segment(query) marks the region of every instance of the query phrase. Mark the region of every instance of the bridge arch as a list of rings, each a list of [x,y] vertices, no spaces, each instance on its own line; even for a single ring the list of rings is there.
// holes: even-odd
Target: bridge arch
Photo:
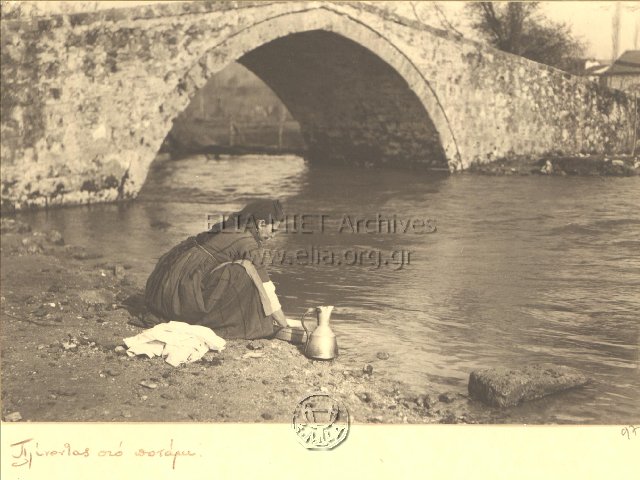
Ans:
[[[636,109],[632,98],[554,69],[447,34],[368,3],[356,2],[242,2],[180,2],[22,20],[2,19],[1,118],[2,138],[2,208],[17,209],[49,205],[90,203],[134,198],[145,181],[149,167],[174,121],[207,80],[235,60],[252,69],[278,94],[298,121],[313,160],[435,167],[459,170],[480,163],[521,155],[625,152],[634,140]]]
[[[164,136],[155,139],[155,148],[159,148],[173,121],[186,107],[195,94],[211,77],[234,61],[238,61],[255,73],[278,95],[299,123],[308,146],[310,159],[350,163],[394,164],[400,162],[410,166],[456,169],[460,159],[455,138],[441,104],[425,78],[399,48],[381,34],[351,16],[321,6],[282,14],[260,20],[244,26],[207,48],[182,76],[173,71],[166,79],[175,85],[159,107],[165,121]]]

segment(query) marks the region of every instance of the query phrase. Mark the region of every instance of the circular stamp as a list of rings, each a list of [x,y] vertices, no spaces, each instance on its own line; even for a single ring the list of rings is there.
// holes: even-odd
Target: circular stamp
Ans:
[[[346,439],[349,429],[349,415],[345,406],[339,401],[325,393],[316,393],[307,396],[300,401],[295,408],[292,420],[292,425],[297,439],[305,448],[313,450],[329,450],[337,446]]]

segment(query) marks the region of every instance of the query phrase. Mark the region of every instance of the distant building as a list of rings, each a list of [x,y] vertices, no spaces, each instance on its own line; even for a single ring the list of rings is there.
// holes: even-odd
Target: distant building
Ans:
[[[640,50],[627,50],[601,75],[601,82],[608,87],[618,89],[630,93],[640,94]]]
[[[587,59],[584,63],[584,68],[580,74],[587,77],[591,80],[600,81],[601,75],[607,71],[610,65],[601,61],[593,59]]]

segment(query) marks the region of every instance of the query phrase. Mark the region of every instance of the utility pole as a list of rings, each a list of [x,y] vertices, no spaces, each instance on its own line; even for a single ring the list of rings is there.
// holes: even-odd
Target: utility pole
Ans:
[[[616,1],[614,13],[612,19],[612,65],[618,57],[619,44],[620,36],[620,23],[621,3],[620,1]]]
[[[634,49],[638,49],[640,45],[640,24],[640,4],[637,2],[628,2],[616,1],[607,3],[597,8],[609,12],[613,7],[612,22],[611,20],[612,30],[612,48],[611,52],[613,64],[620,54],[620,46],[622,29],[631,26],[628,22],[624,26],[621,20],[629,20],[628,12],[635,16],[635,27],[633,41]],[[627,35],[625,38],[630,39],[631,37]],[[623,12],[626,16],[622,19]]]

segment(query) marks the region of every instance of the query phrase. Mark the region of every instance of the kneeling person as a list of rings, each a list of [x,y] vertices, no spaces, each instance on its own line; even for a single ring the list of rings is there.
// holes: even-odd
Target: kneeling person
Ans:
[[[241,211],[232,215],[224,225],[218,224],[211,230],[186,239],[161,257],[146,283],[145,302],[150,312],[166,321],[175,320],[208,327],[221,337],[253,339],[272,336],[276,325],[286,326],[287,322],[275,292],[275,288],[262,262],[264,258],[261,246],[275,236],[280,222],[284,220],[284,214],[279,201],[262,200],[250,203]]]

